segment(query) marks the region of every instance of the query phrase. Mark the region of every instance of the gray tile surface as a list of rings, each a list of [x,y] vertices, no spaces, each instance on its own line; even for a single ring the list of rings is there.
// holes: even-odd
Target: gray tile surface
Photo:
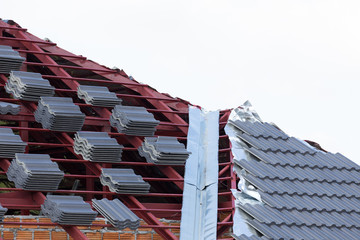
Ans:
[[[247,221],[249,225],[268,238],[281,239],[360,239],[360,166],[338,153],[334,154],[321,152],[302,142],[292,137],[287,138],[280,134],[273,133],[274,127],[268,124],[256,123],[248,123],[232,122],[239,130],[237,136],[249,145],[246,150],[251,158],[238,160],[234,162],[243,170],[243,177],[251,184],[255,186],[261,197],[263,204],[256,204],[242,203],[238,206],[251,217]],[[238,239],[251,239],[253,238],[239,235]],[[259,239],[256,235],[253,239]]]

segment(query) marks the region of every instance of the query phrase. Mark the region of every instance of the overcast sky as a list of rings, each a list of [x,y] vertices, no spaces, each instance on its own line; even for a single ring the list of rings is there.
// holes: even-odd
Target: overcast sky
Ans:
[[[63,48],[76,54],[80,54],[109,67],[117,67],[123,69],[137,80],[149,84],[159,91],[183,98],[210,110],[236,107],[249,99],[264,121],[273,122],[289,134],[301,138],[315,141],[328,151],[341,153],[360,164],[359,142],[360,130],[360,27],[360,0],[304,0],[300,1],[278,0],[184,0],[180,1],[168,0],[66,1],[18,1],[2,1],[0,8],[0,18],[5,19],[12,19],[38,37],[48,38]]]

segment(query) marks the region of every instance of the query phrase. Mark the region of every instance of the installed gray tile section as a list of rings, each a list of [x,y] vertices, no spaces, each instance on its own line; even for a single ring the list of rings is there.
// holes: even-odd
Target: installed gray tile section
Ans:
[[[103,186],[108,186],[110,191],[115,192],[121,194],[121,193],[130,194],[147,194],[150,189],[150,184],[144,181],[140,175],[136,175],[132,169],[126,169],[106,168],[102,168],[102,173],[100,177],[100,181]]]
[[[149,113],[144,107],[128,106],[116,105],[112,111],[112,114],[110,118],[110,122],[111,126],[116,127],[119,133],[125,133],[126,135],[145,136],[153,136],[156,130],[157,125],[161,122],[154,118],[153,114]]]
[[[277,139],[279,138],[285,140],[289,138],[289,136],[285,134],[285,133],[274,126],[268,123],[264,123],[256,122],[252,123],[247,121],[242,121],[238,120],[234,121],[233,120],[229,120],[230,125],[231,124],[243,132],[247,133],[247,134],[255,137],[272,138]]]
[[[41,74],[37,73],[29,72],[16,71],[12,71],[8,80],[5,86],[6,93],[12,94],[14,98],[23,100],[32,101],[38,101],[41,96],[53,96],[55,92],[54,93],[55,87],[51,86],[48,80],[43,79]]]
[[[265,128],[274,129],[267,124],[259,127],[261,123],[238,124],[238,137],[248,144],[247,151],[251,157],[247,159],[236,160],[235,164],[245,171],[243,177],[259,191],[263,204],[252,205],[247,203],[241,203],[240,208],[253,218],[248,220],[248,224],[254,228],[263,235],[269,238],[280,239],[359,239],[360,233],[360,167],[356,164],[339,153],[335,154],[318,151],[298,140],[291,137],[287,138],[268,133]],[[252,239],[249,237],[243,236],[243,239]],[[256,125],[251,130],[251,124]]]
[[[176,137],[166,137],[160,136],[158,137],[145,137],[144,141],[138,149],[140,156],[145,157],[147,162],[151,163],[167,165],[184,165],[189,156],[190,152],[186,151],[185,145],[179,142]]]
[[[24,153],[27,145],[27,143],[23,142],[20,136],[14,134],[11,128],[0,128],[0,158],[13,158],[15,157],[15,153]]]
[[[11,71],[15,70],[19,70],[22,64],[25,60],[25,58],[21,57],[19,53],[16,51],[12,49],[12,47],[4,45],[0,45],[0,73],[8,73]]]
[[[17,153],[11,163],[6,173],[9,180],[15,183],[16,188],[20,188],[26,190],[49,191],[57,190],[60,183],[64,176],[64,172],[60,170],[57,163],[51,161],[50,156],[46,154],[25,154]]]
[[[78,196],[53,195],[47,195],[47,198],[41,206],[41,211],[46,217],[50,218],[52,222],[61,224],[62,225],[91,225],[97,216],[97,212],[92,210],[90,204],[83,201],[82,197]]]
[[[115,227],[121,230],[125,228],[129,228],[133,230],[137,229],[139,227],[140,223],[140,218],[138,217],[118,199],[110,200],[109,200],[105,198],[101,200],[92,199],[92,203],[94,208],[104,217]]]
[[[9,113],[13,115],[17,115],[20,111],[21,110],[21,106],[16,104],[13,104],[5,102],[0,102],[0,114],[2,114],[4,115]]]
[[[117,97],[115,93],[111,92],[110,92],[108,88],[104,86],[96,86],[80,85],[77,90],[77,94],[79,98],[84,100],[87,104],[90,104],[94,106],[110,107],[114,107],[114,106],[119,104],[123,101]]]
[[[121,160],[123,146],[117,143],[116,139],[112,138],[105,132],[78,132],[75,134],[74,145],[74,149],[75,153],[82,155],[85,160],[96,162],[106,162],[113,163],[120,162]]]
[[[38,107],[34,114],[36,121],[42,124],[43,128],[49,129],[55,131],[76,132],[82,129],[85,119],[85,114],[81,112],[80,107],[73,103],[72,98],[60,97],[41,97],[38,103]]]

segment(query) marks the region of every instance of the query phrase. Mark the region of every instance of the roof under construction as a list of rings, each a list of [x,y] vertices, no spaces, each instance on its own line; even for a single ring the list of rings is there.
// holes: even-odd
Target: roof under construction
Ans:
[[[49,218],[49,222],[18,222],[5,219],[2,225],[24,228],[28,225],[62,228],[67,234],[75,239],[90,239],[93,233],[84,231],[84,226],[91,225],[98,229],[151,229],[159,238],[168,240],[183,239],[278,239],[356,239],[360,234],[360,167],[342,155],[329,153],[306,142],[286,134],[276,125],[263,122],[247,104],[235,109],[206,113],[185,100],[160,93],[146,84],[140,83],[119,69],[110,69],[86,58],[66,51],[52,42],[38,38],[14,22],[0,20],[0,173],[2,181],[0,187],[0,220],[4,215],[25,217],[29,215]],[[96,216],[103,216],[108,222],[97,222]],[[182,224],[166,224],[163,219]],[[1,233],[4,239],[13,239]]]

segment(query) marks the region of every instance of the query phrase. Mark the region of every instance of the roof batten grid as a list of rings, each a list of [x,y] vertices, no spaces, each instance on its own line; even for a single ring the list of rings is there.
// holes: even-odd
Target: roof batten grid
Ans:
[[[17,29],[7,30],[18,38],[26,38],[25,41],[13,40],[24,45],[27,50],[23,49],[23,54],[33,54],[44,64],[40,63],[42,67],[47,64],[50,71],[56,75],[43,75],[43,77],[52,81],[56,80],[67,84],[70,89],[56,89],[57,94],[66,93],[72,94],[76,91],[77,81],[83,81],[92,82],[99,85],[116,84],[120,86],[124,86],[140,94],[141,95],[123,94],[117,94],[117,96],[123,98],[144,99],[154,106],[154,109],[147,108],[149,112],[158,113],[162,113],[169,121],[163,121],[163,127],[172,127],[177,129],[177,132],[173,132],[178,139],[186,140],[187,124],[179,115],[186,115],[187,113],[183,107],[178,108],[173,104],[171,109],[167,104],[178,103],[186,107],[188,103],[180,99],[176,99],[156,93],[153,89],[148,88],[148,85],[131,81],[120,74],[89,61],[81,63],[84,59],[75,57],[67,56],[69,53],[55,47],[55,44],[43,41],[27,33],[15,33]],[[77,77],[70,76],[61,65],[56,64],[49,56],[55,56],[73,59],[73,62],[81,68],[77,69],[72,66],[68,66],[74,70],[97,69],[93,71],[108,80]],[[156,229],[166,229],[166,227],[159,222],[150,214],[146,214],[149,208],[145,207],[134,197],[128,197],[122,196],[128,199],[133,207],[130,209],[137,209],[142,212],[142,217]],[[31,121],[22,118],[27,118],[31,115],[21,115],[18,121],[19,125],[10,128],[28,132],[47,132],[49,130],[30,127]],[[101,167],[99,164],[90,163],[81,159],[59,159],[53,158],[52,160],[58,162],[64,161],[73,162],[78,161],[86,167],[91,170],[94,175],[84,174],[76,175],[92,178]],[[168,181],[172,181],[181,188],[182,177],[172,167],[166,166],[158,168],[167,175]],[[55,133],[53,137],[62,143],[54,143],[53,147],[59,146],[65,147],[69,152],[73,144],[67,133]],[[99,118],[90,117],[85,121],[85,125],[90,124],[101,126],[109,115],[106,111],[102,111]],[[116,165],[129,166],[155,166],[144,162],[128,162],[124,161]],[[112,194],[107,191],[96,191],[70,190],[65,193],[85,194],[89,193]],[[129,143],[132,147],[123,151],[134,151],[141,143],[141,139],[134,137]],[[161,235],[167,239],[178,239],[168,232],[162,230]],[[223,178],[219,178],[219,181],[231,181],[226,170]],[[227,229],[231,226],[232,222],[220,222],[217,226],[228,226]],[[181,194],[170,194],[164,193],[163,196],[172,197],[181,197]],[[231,197],[231,192],[222,192],[219,196]],[[123,134],[115,133],[109,133],[112,137],[123,136]],[[228,150],[221,147],[219,153],[227,154]],[[218,166],[229,166],[230,162],[221,162]],[[162,193],[153,193],[152,197],[160,197]],[[36,142],[45,144],[45,141],[37,140],[31,144],[36,145]],[[220,211],[228,212],[232,209],[224,208]],[[90,107],[89,105],[83,104],[78,105],[82,107]],[[223,135],[219,139],[226,139],[227,135]],[[22,126],[24,122],[30,126]],[[101,124],[94,124],[99,120]],[[157,181],[166,181],[159,178]],[[103,68],[100,73],[96,71]],[[0,28],[3,23],[0,21]],[[5,117],[4,120],[11,120]],[[224,121],[221,126],[225,125]]]

